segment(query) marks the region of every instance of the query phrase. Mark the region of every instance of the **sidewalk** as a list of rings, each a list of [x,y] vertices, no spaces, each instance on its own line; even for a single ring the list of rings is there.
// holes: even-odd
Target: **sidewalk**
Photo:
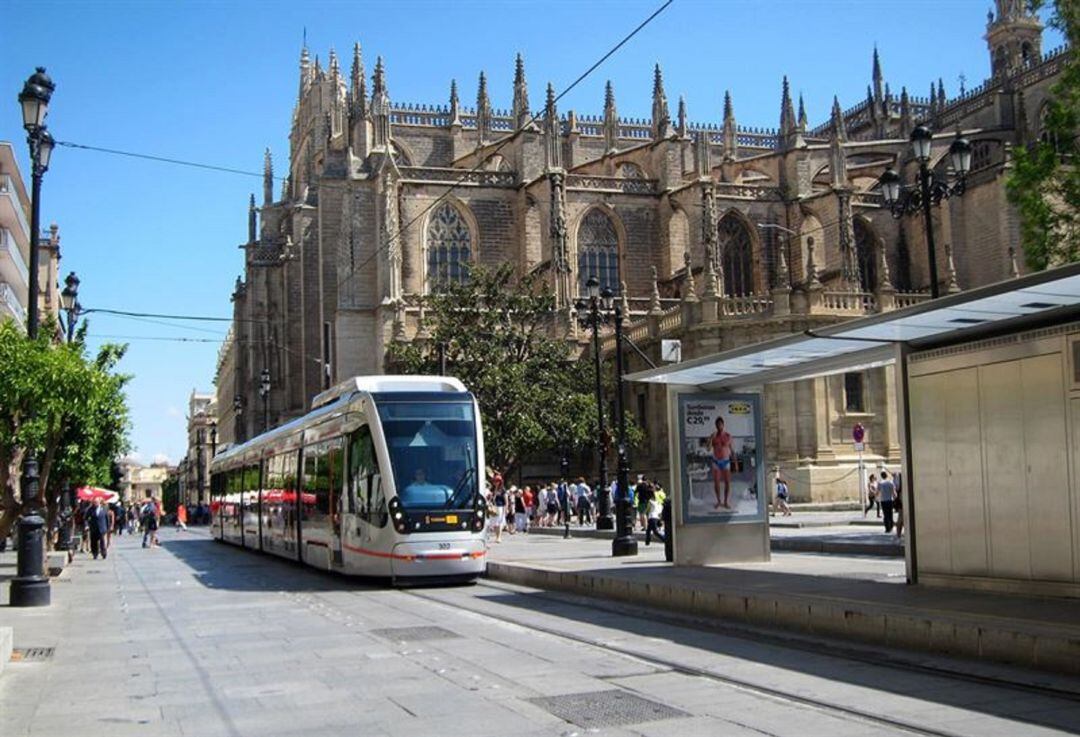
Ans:
[[[899,558],[904,556],[903,541],[893,533],[884,533],[883,522],[872,515],[865,517],[858,511],[837,512],[795,512],[789,517],[774,516],[769,518],[772,551],[802,552],[847,555],[866,555]],[[570,527],[571,538],[610,539],[614,536],[611,531],[598,531],[591,525],[582,526],[572,523]],[[531,528],[529,534],[563,536],[563,527]],[[640,541],[644,541],[644,532],[636,532],[635,537]]]
[[[580,538],[570,539],[518,534],[490,547],[488,577],[521,585],[617,600],[725,622],[766,627],[925,652],[963,656],[1080,676],[1080,601],[965,592],[905,585],[903,560],[868,557],[775,553],[771,562],[711,567],[675,567],[663,561],[663,545],[639,546],[638,557],[612,558],[608,541]]]

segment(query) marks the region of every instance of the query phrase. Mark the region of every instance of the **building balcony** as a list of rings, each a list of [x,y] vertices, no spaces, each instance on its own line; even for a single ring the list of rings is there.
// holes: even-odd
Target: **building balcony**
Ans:
[[[18,194],[18,190],[11,176],[6,174],[0,174],[0,223],[9,228],[18,228],[23,240],[29,241],[30,228],[27,219],[27,215],[22,206]]]
[[[0,227],[0,279],[15,288],[20,296],[25,297],[29,282],[29,269],[11,231],[6,228]]]
[[[20,302],[15,292],[8,283],[0,281],[0,319],[10,315],[20,326],[24,326],[26,321],[26,310]]]

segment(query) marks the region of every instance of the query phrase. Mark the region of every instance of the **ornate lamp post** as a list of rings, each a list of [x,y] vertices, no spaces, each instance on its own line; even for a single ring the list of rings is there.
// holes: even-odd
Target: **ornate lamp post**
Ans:
[[[203,454],[204,438],[204,430],[201,428],[196,431],[196,455],[195,459],[196,467],[196,491],[198,503],[202,503],[204,499],[204,458]],[[181,504],[186,504],[191,500],[181,500]]]
[[[215,457],[217,448],[218,436],[217,424],[216,420],[211,420],[209,424],[210,428],[211,459]]]
[[[270,370],[265,368],[261,371],[260,378],[259,394],[263,402],[264,428],[264,432],[270,429],[269,398],[271,387]]]
[[[586,281],[586,287],[588,302],[579,300],[576,306],[580,323],[586,327],[591,327],[594,351],[595,387],[598,417],[599,475],[599,487],[597,491],[597,507],[596,530],[610,530],[614,528],[614,520],[611,514],[611,502],[607,476],[607,447],[608,441],[604,418],[599,330],[600,324],[606,320],[605,312],[611,309],[613,294],[610,289],[605,287],[602,294],[598,280],[594,274]]]
[[[910,186],[903,185],[900,174],[892,168],[885,171],[879,179],[885,201],[890,206],[893,217],[899,219],[906,215],[923,214],[928,255],[931,296],[936,299],[939,295],[939,290],[935,243],[931,218],[931,205],[940,206],[942,201],[954,195],[962,196],[966,189],[966,177],[970,170],[972,155],[971,143],[958,133],[949,148],[950,163],[956,179],[953,183],[937,179],[929,169],[933,135],[928,127],[920,125],[913,130],[910,137],[914,157],[919,163],[918,183]]]
[[[48,108],[55,85],[45,72],[44,67],[37,67],[35,73],[28,78],[18,98],[22,108],[24,127],[27,132],[31,164],[32,181],[27,333],[31,340],[37,339],[39,322],[38,292],[40,217],[40,196],[42,177],[48,168],[54,142],[45,125]],[[28,446],[24,458],[21,479],[21,493],[23,512],[18,524],[17,576],[10,581],[10,606],[47,606],[51,600],[51,590],[48,578],[43,574],[45,535],[45,520],[34,506],[37,502],[39,487],[39,471],[35,450]]]
[[[638,548],[637,542],[633,535],[633,512],[629,498],[629,471],[626,438],[626,423],[625,412],[622,346],[623,339],[622,326],[624,317],[621,305],[616,303],[614,307],[614,318],[616,342],[617,406],[618,430],[618,456],[617,473],[619,496],[616,502],[616,536],[612,544],[612,556],[637,556]]]
[[[75,272],[70,272],[65,279],[65,286],[60,295],[61,308],[66,314],[66,336],[69,343],[73,341],[75,327],[82,310],[81,306],[78,301],[78,292],[80,281]]]

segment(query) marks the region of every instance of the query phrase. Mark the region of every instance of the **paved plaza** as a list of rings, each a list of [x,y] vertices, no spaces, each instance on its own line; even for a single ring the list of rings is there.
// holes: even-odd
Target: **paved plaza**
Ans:
[[[10,662],[0,676],[0,734],[141,736],[404,735],[516,735],[874,735],[879,734],[1048,735],[1080,730],[1080,704],[1069,680],[1053,679],[1055,693],[988,682],[996,673],[984,669],[981,681],[838,657],[810,648],[704,630],[638,609],[493,582],[463,587],[396,590],[322,573],[216,543],[200,530],[183,533],[165,530],[161,549],[141,550],[137,538],[121,537],[107,561],[80,556],[53,586],[53,606],[41,609],[8,609],[4,585],[0,622],[15,627],[15,648],[55,648],[49,657]],[[867,559],[866,570],[890,579],[892,561]],[[542,545],[556,555],[562,541],[548,537]],[[515,541],[498,554],[509,557],[523,541]],[[646,564],[660,552],[651,550],[640,561]]]

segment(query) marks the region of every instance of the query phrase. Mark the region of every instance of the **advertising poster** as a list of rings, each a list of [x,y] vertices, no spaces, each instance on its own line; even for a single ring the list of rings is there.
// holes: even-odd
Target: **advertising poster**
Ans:
[[[752,394],[703,394],[680,394],[679,401],[679,445],[681,452],[681,471],[683,518],[686,523],[755,522],[765,520],[764,463],[759,397]]]

